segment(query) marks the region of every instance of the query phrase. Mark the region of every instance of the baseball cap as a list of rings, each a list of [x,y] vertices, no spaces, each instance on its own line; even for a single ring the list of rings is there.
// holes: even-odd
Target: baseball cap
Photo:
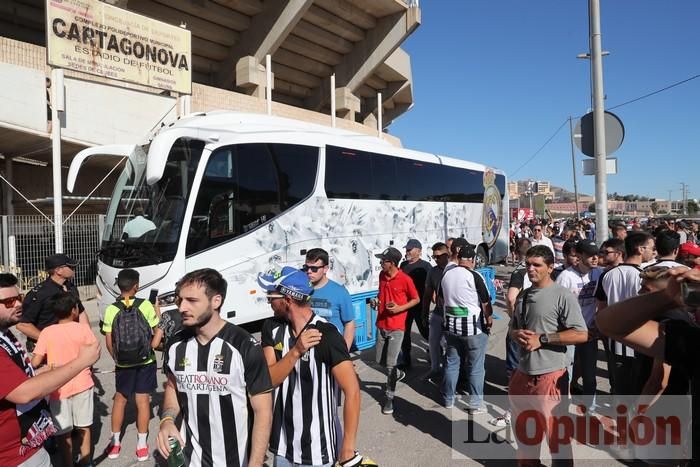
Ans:
[[[65,254],[59,253],[61,254],[55,254],[48,256],[45,260],[45,264],[46,270],[54,269],[63,266],[76,267],[79,262],[71,258]]]
[[[389,247],[379,254],[375,254],[375,257],[379,258],[383,260],[391,261],[396,264],[400,262],[403,257],[402,253],[398,249],[391,247]]]
[[[287,266],[280,271],[269,274],[258,274],[258,284],[267,292],[276,291],[280,293],[291,297],[296,300],[303,301],[309,300],[314,290],[306,274],[298,269]]]
[[[422,250],[422,245],[419,240],[415,239],[409,239],[407,243],[404,247],[406,249],[421,248]]]
[[[687,223],[685,221],[681,220],[676,222],[676,226],[677,226],[683,229],[688,229],[689,227]]]
[[[680,246],[679,250],[679,254],[684,255],[691,255],[695,256],[700,257],[700,246],[699,246],[692,242],[686,242]]]
[[[587,256],[595,256],[599,253],[599,249],[597,245],[596,242],[592,241],[585,240],[581,240],[576,243],[574,248],[577,253],[586,255]]]

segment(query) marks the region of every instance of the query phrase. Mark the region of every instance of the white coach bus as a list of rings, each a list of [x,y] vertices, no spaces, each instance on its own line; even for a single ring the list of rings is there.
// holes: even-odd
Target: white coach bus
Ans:
[[[306,250],[320,246],[331,253],[330,276],[346,286],[354,296],[378,289],[379,262],[373,256],[391,245],[401,250],[410,237],[422,241],[426,260],[433,242],[463,236],[478,247],[479,266],[504,259],[508,253],[508,212],[505,174],[484,165],[395,147],[380,138],[288,119],[255,114],[218,111],[187,116],[160,130],[148,145],[112,145],[84,149],[72,160],[67,187],[72,191],[80,166],[92,155],[128,157],[128,162],[117,182],[106,217],[96,279],[101,311],[119,295],[114,281],[120,268],[134,268],[140,272],[142,297],[157,289],[161,303],[173,303],[175,282],[187,272],[207,266],[219,270],[230,284],[222,315],[238,325],[271,316],[271,310],[257,284],[257,274],[287,265],[302,266]]]

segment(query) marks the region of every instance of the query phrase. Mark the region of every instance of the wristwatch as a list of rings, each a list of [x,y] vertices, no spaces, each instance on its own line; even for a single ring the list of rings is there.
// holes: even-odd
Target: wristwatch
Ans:
[[[549,338],[547,334],[542,334],[539,336],[539,340],[540,344],[545,345],[549,344]]]

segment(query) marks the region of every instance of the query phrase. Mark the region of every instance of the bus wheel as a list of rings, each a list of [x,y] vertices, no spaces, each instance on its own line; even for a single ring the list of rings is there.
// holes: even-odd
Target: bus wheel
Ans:
[[[476,269],[486,267],[488,264],[488,256],[485,249],[483,245],[479,245],[476,251],[475,264]]]

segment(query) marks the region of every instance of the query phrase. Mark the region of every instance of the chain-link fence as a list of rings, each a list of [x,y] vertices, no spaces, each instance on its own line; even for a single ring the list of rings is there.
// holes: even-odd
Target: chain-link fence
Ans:
[[[22,290],[28,290],[46,278],[45,258],[55,252],[55,242],[53,216],[24,215],[25,216],[0,216],[0,238],[2,242],[2,262],[0,269],[5,272],[11,272],[19,277]],[[73,215],[63,225],[64,253],[79,262],[75,272],[74,282],[81,288],[81,297],[85,299],[95,296],[95,281],[97,274],[97,253],[99,249],[104,216],[100,215]]]

